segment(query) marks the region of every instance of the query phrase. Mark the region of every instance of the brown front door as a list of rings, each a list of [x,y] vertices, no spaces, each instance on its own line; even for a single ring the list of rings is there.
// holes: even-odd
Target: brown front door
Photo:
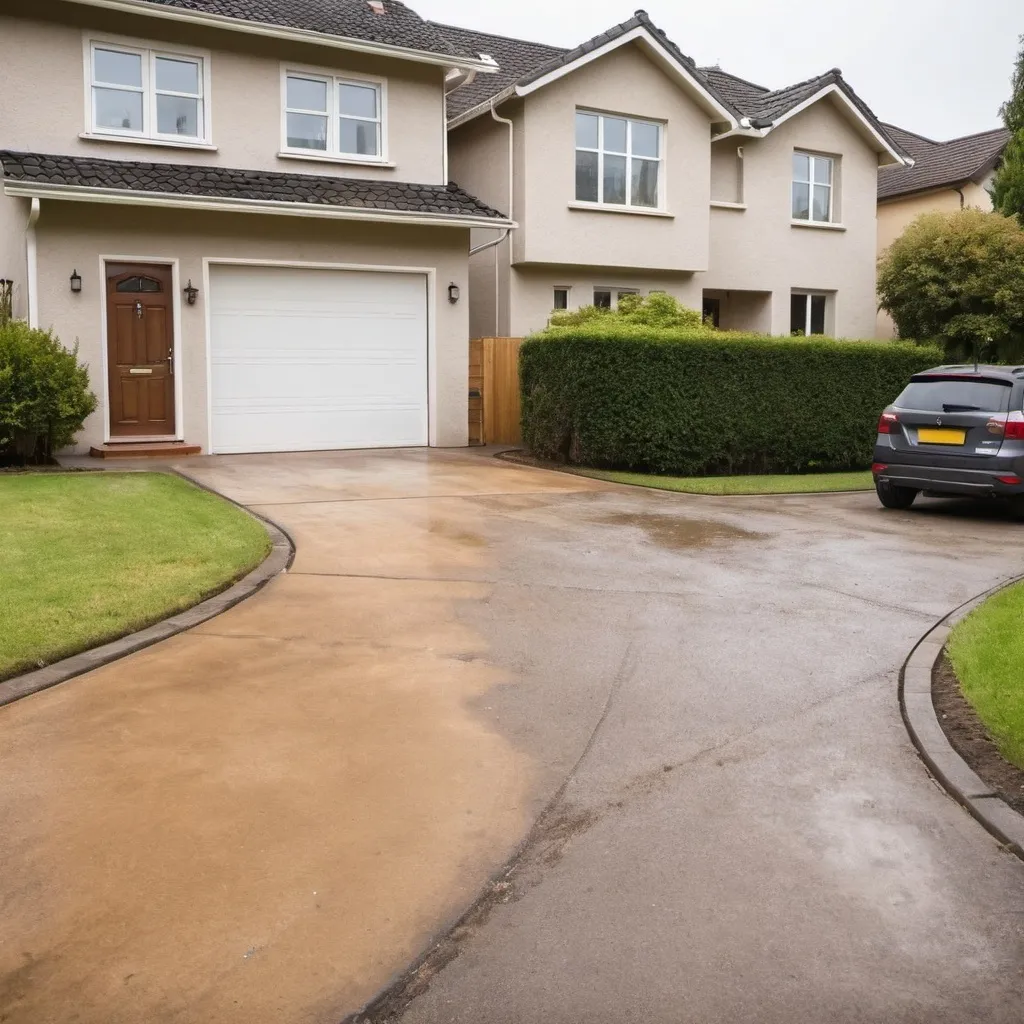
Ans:
[[[175,432],[175,404],[173,344],[172,280],[170,266],[107,264],[107,291],[108,377],[110,409],[110,432],[112,438],[173,436]]]

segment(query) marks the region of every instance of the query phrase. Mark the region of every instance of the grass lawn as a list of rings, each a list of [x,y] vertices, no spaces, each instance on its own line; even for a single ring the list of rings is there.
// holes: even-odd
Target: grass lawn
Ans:
[[[693,477],[677,477],[627,472],[586,469],[577,471],[582,475],[607,481],[673,491],[711,495],[748,495],[870,490],[875,486],[870,471],[790,475],[768,475]]]
[[[1024,769],[1024,584],[1019,584],[994,595],[955,627],[949,641],[948,652],[966,697],[988,729],[1004,757]]]
[[[0,679],[46,664],[136,630],[194,604],[245,574],[266,556],[270,548],[269,536],[259,523],[233,505],[174,476],[156,473],[86,473],[0,474]]]

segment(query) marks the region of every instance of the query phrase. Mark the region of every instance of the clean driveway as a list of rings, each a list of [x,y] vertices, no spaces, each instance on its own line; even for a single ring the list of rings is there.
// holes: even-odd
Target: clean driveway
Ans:
[[[1004,554],[1019,528],[996,514],[923,501],[920,511],[882,513],[871,494],[718,500],[637,490],[500,463],[479,453],[412,451],[206,458],[182,464],[194,477],[273,518],[294,536],[298,552],[292,571],[222,617],[136,655],[0,710],[0,1021],[337,1023],[395,978],[483,892],[477,912],[373,1018],[473,1024],[603,1022],[1017,1022],[1024,997],[1024,869],[931,782],[908,741],[896,707],[897,668],[916,638],[953,606],[1024,567]],[[503,881],[489,884],[552,798],[556,800]]]

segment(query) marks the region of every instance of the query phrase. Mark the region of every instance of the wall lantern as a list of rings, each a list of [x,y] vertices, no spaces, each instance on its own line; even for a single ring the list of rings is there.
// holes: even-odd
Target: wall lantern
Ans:
[[[72,293],[80,293],[82,289],[82,279],[75,268],[70,278],[70,289]]]
[[[189,305],[194,305],[198,294],[198,289],[193,285],[190,278],[187,285],[183,290]]]
[[[448,297],[450,303],[455,304],[459,301],[460,295],[460,290],[458,285],[453,282],[448,287]]]

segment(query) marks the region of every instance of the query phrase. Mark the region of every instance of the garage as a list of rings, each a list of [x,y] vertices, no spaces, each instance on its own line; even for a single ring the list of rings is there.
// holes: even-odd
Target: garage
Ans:
[[[427,275],[418,273],[225,264],[211,264],[209,274],[209,326],[212,452],[233,453],[417,446],[428,444],[428,360]]]

